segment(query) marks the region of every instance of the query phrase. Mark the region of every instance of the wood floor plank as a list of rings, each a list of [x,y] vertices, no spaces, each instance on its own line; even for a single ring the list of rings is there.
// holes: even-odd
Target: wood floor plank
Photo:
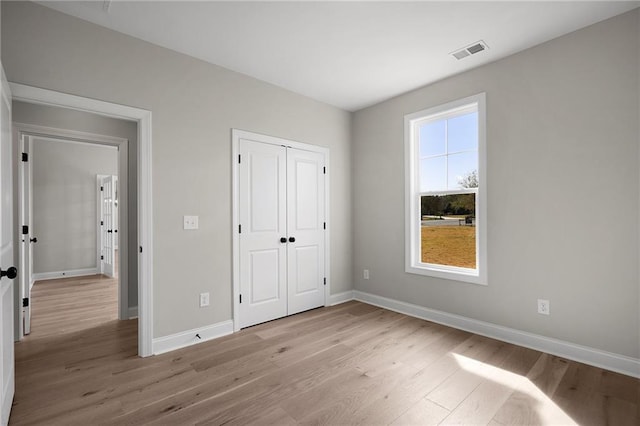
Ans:
[[[316,309],[276,321],[261,324],[215,340],[150,358],[137,358],[137,321],[117,321],[117,287],[113,279],[96,276],[53,280],[33,286],[33,333],[16,345],[16,391],[10,425],[77,425],[280,424],[360,424],[364,425],[445,424],[488,424],[494,426],[521,424],[585,424],[638,425],[639,380],[410,317],[367,304],[353,301],[332,307]]]
[[[446,409],[432,402],[422,398],[412,406],[412,407],[390,424],[393,426],[404,426],[427,425],[438,425],[451,413]]]
[[[393,387],[415,375],[416,371],[412,367],[396,366],[373,377],[363,374],[348,380],[342,380],[330,385],[336,392],[327,393],[329,397],[319,402],[314,400],[310,407],[306,407],[304,400],[295,400],[284,407],[293,417],[305,424],[339,424],[360,423],[356,420],[362,406],[368,403],[370,399],[383,399],[387,391],[386,386],[389,385]],[[297,407],[305,407],[302,413]],[[291,412],[296,408],[295,415]]]
[[[570,363],[554,394],[554,400],[560,408],[579,424],[589,425],[606,424],[610,419],[615,418],[621,424],[638,424],[638,405],[633,403],[626,404],[619,398],[608,395],[603,391],[610,386],[607,384],[603,387],[604,370],[594,367],[578,363]],[[630,400],[634,398],[630,397],[625,399]]]
[[[462,366],[469,372],[484,380],[443,420],[442,424],[449,425],[463,425],[473,423],[488,424],[517,388],[521,388],[527,380],[523,375],[532,368],[540,357],[540,354],[525,348],[511,346],[509,355],[497,365],[493,365],[475,361],[471,361],[470,365]]]
[[[323,364],[330,360],[339,358],[353,350],[343,345],[336,345],[331,348],[307,358],[299,363],[284,370],[277,368],[267,372],[248,384],[236,387],[225,392],[213,387],[203,388],[196,398],[192,398],[188,401],[196,403],[172,412],[170,416],[158,419],[159,424],[166,421],[176,424],[191,422],[224,423],[241,417],[254,415],[271,406],[280,404],[283,398],[299,394],[309,388],[314,388],[335,376],[341,374],[342,370],[336,369],[329,373],[323,369]]]
[[[428,399],[450,410],[454,410],[484,379],[480,376],[471,371],[464,369],[460,363],[463,362],[464,358],[454,358],[458,366],[458,370],[453,374],[439,386],[427,395]],[[485,362],[490,364],[499,363],[508,356],[515,347],[492,339],[478,337],[474,347],[470,348],[473,351],[467,351],[465,355],[457,354],[457,356],[466,358],[472,361]]]
[[[364,404],[353,417],[354,423],[361,424],[381,423],[388,424],[392,422],[423,398],[459,368],[448,352],[468,348],[467,340],[472,336],[467,333],[451,333],[443,336],[429,345],[428,349],[422,348],[415,348],[416,353],[424,354],[428,352],[431,363],[421,364],[422,369],[409,378],[400,382],[395,386],[384,386],[388,390],[385,394],[375,398],[370,398],[369,402]],[[406,364],[417,369],[415,365]]]

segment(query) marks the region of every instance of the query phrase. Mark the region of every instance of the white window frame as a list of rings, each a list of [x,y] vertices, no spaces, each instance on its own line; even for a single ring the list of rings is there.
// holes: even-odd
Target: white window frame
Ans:
[[[450,102],[410,114],[404,116],[405,146],[405,268],[406,272],[416,274],[483,285],[487,285],[487,257],[486,194],[487,190],[486,173],[486,96],[484,92],[466,98]],[[422,263],[420,254],[421,236],[421,212],[419,176],[419,150],[418,127],[426,122],[441,120],[453,115],[458,115],[465,110],[473,107],[477,107],[478,119],[478,189],[444,190],[442,194],[463,193],[476,193],[476,269],[435,264]]]

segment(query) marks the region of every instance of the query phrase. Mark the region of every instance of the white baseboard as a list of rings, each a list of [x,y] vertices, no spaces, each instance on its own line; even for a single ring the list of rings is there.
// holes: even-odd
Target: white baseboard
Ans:
[[[594,366],[634,377],[640,377],[640,359],[633,358],[552,338],[547,337],[461,316],[427,308],[420,306],[360,291],[353,290],[353,299],[418,318],[441,324],[510,343],[562,357]]]
[[[128,319],[133,319],[138,317],[138,307],[136,306],[134,307],[129,307],[128,310]]]
[[[51,279],[66,278],[70,277],[87,276],[93,275],[100,274],[100,270],[97,268],[88,268],[86,269],[80,269],[63,271],[59,271],[39,273],[34,273],[32,276],[33,281],[47,280]]]
[[[158,338],[154,338],[152,344],[152,353],[157,355],[210,340],[233,333],[233,320],[228,320],[208,326],[194,329]],[[197,333],[200,337],[200,340],[196,335]]]
[[[353,291],[351,290],[349,291],[343,292],[335,294],[330,295],[329,300],[329,304],[328,302],[327,306],[331,306],[343,303],[350,301],[354,299]]]

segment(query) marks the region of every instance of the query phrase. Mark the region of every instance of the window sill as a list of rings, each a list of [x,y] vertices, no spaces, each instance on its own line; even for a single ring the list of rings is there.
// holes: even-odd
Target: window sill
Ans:
[[[423,266],[407,265],[405,271],[408,273],[444,279],[481,285],[487,285],[486,276],[474,271],[466,270],[462,268],[458,270],[454,270],[447,268],[439,268],[435,266]]]

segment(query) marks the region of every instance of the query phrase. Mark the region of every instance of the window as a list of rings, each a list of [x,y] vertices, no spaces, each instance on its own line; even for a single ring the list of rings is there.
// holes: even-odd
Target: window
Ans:
[[[487,284],[486,251],[486,190],[485,167],[486,150],[485,145],[485,94],[477,95],[411,114],[405,116],[406,203],[406,272],[481,284]]]

